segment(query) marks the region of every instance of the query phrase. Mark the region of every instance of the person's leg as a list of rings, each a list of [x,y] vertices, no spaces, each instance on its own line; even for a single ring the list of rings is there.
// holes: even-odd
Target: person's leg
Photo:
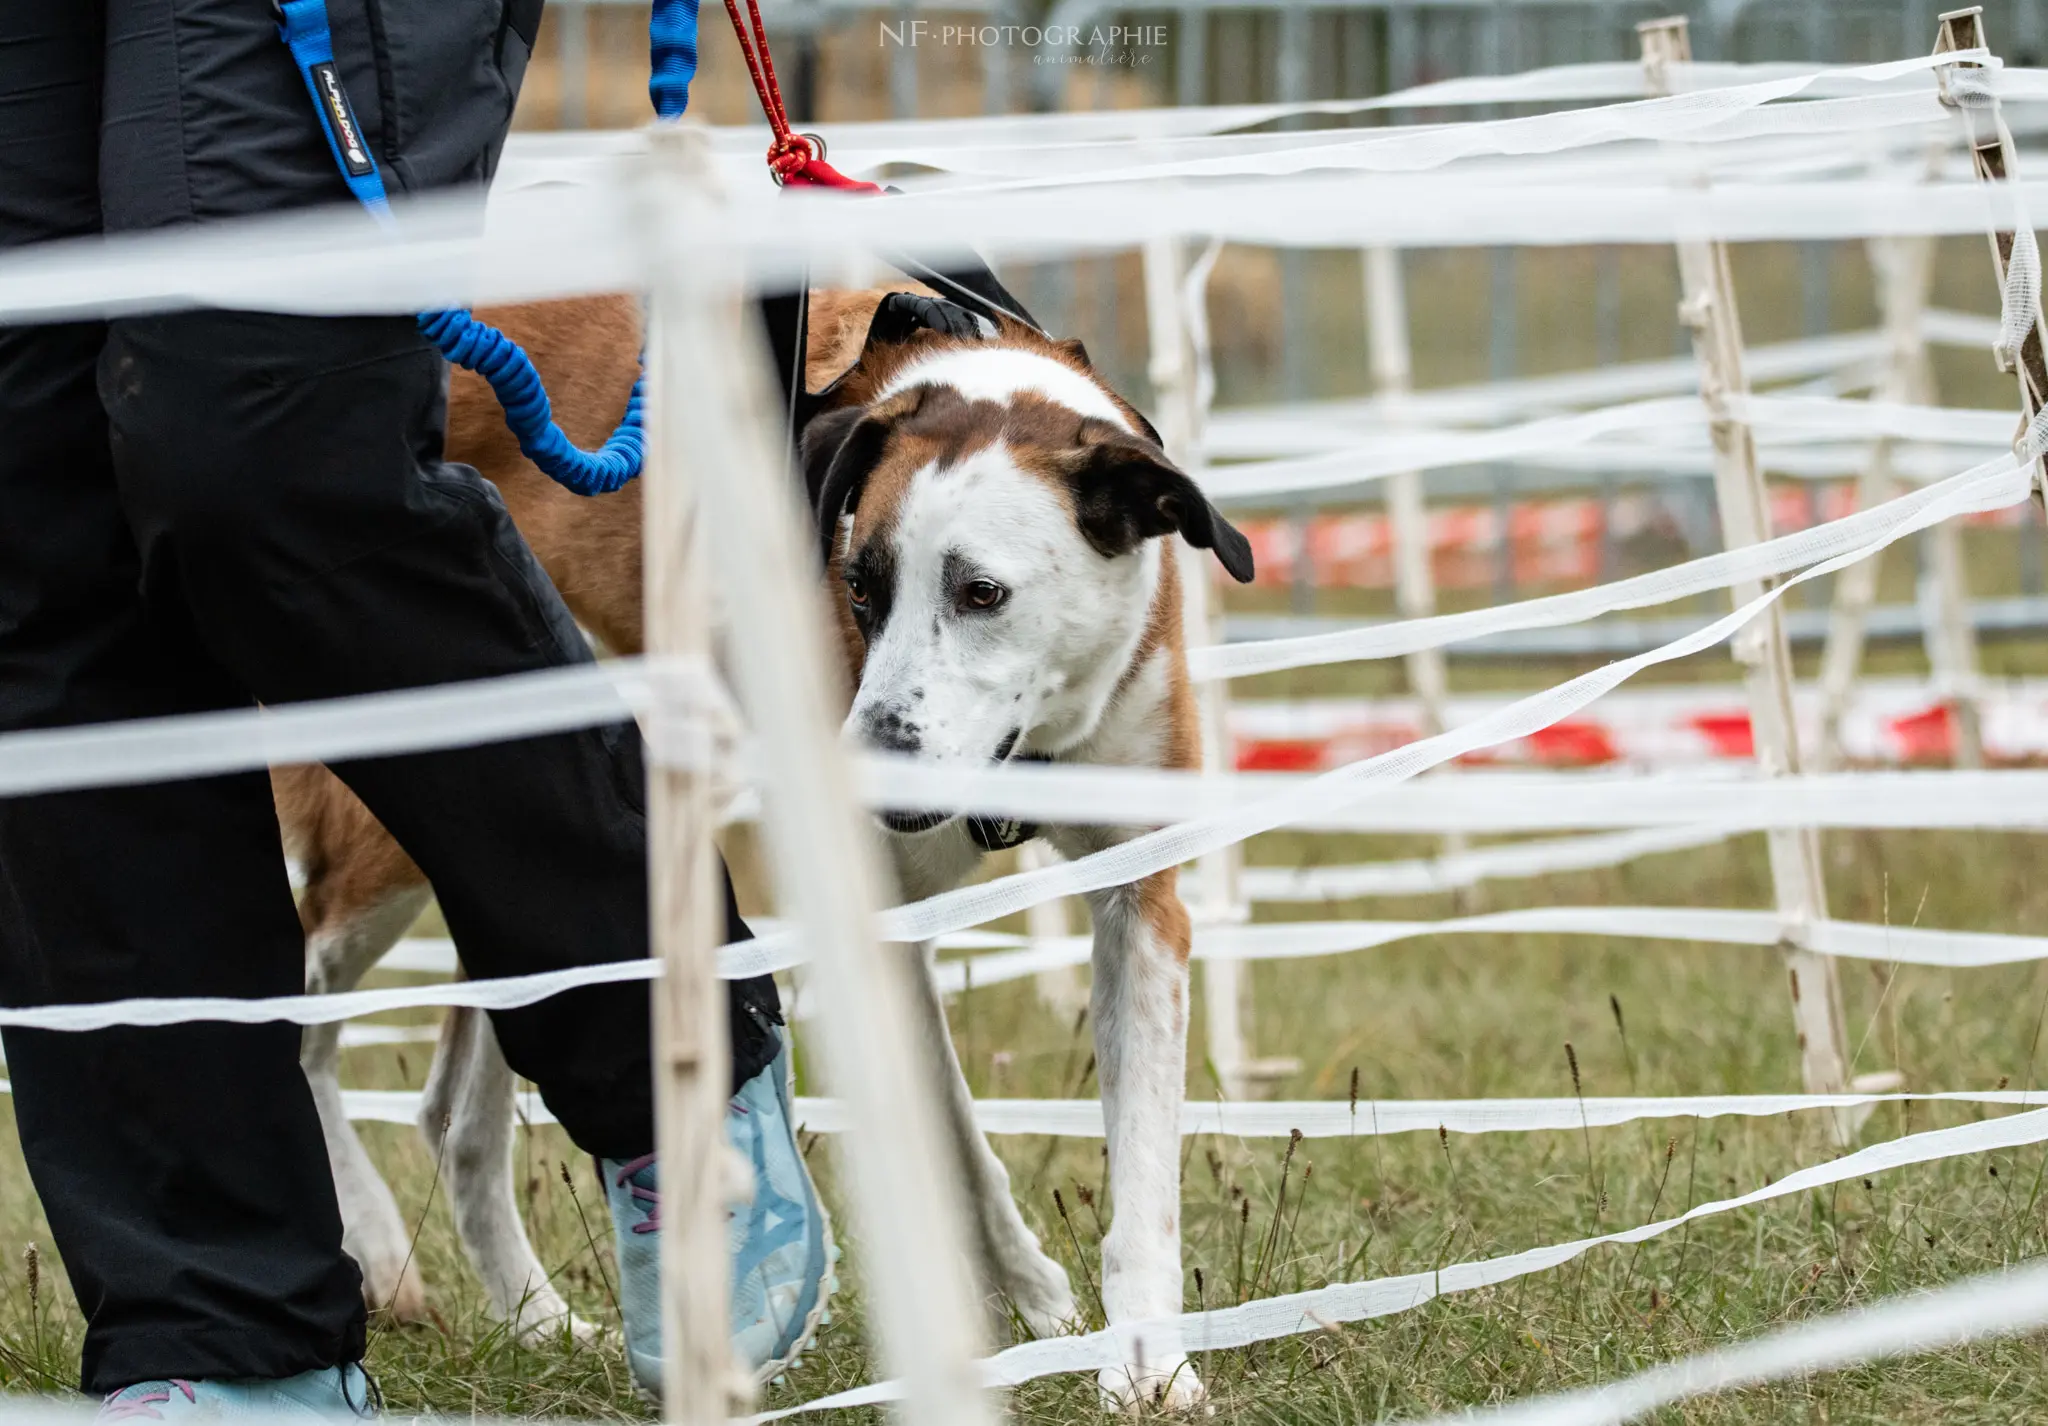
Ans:
[[[590,659],[588,648],[487,481],[441,459],[445,367],[408,318],[322,319],[207,312],[114,321],[101,374],[123,499],[141,547],[146,601],[188,611],[209,653],[268,704],[530,671]],[[643,780],[637,732],[631,725],[336,767],[430,877],[470,973],[490,977],[641,957],[647,953]],[[220,218],[346,194],[266,9],[232,0],[124,0],[116,8],[169,10],[183,35],[178,54],[208,76],[211,102],[176,129],[179,152],[167,152],[164,124],[109,127],[105,185],[109,230]],[[398,0],[380,7],[376,30],[350,22],[355,7],[335,2],[337,56],[388,182],[433,184],[481,175],[509,117],[511,76],[479,77],[476,67],[518,50],[494,6],[465,12],[468,35],[437,0]],[[653,1145],[647,995],[642,985],[591,988],[493,1018],[507,1061],[534,1082],[580,1146],[602,1156],[633,1157]],[[777,1051],[772,981],[742,986],[735,999],[735,1084],[755,1074]],[[175,167],[185,184],[169,193],[148,177]],[[138,65],[133,91],[152,87]],[[382,44],[392,65],[371,62]]]
[[[197,313],[112,321],[99,375],[121,500],[139,547],[144,604],[187,615],[208,655],[264,704],[534,671],[590,658],[588,649],[488,482],[441,457],[446,371],[410,318],[312,319],[237,313]],[[624,726],[336,767],[430,878],[470,973],[490,977],[644,957],[648,951],[642,773],[637,730]],[[102,188],[110,231],[229,217],[343,192],[305,95],[261,7],[238,0],[118,0],[116,11],[168,16],[182,86],[204,85],[205,103],[150,109],[128,126],[109,104]],[[531,6],[449,7],[441,0],[384,0],[352,39],[351,5],[333,3],[340,64],[390,181],[413,187],[480,175],[509,117],[509,78],[476,68],[517,52],[510,26]],[[493,1019],[507,1062],[533,1080],[577,1144],[603,1159],[635,1162],[653,1147],[649,1000],[643,985],[587,988]],[[825,1229],[789,1128],[784,1095],[749,1124],[775,1118],[774,1154],[792,1164],[810,1210],[803,1241],[770,1256],[763,1274],[801,1280],[783,1298],[821,1304]],[[733,987],[734,1082],[757,1081],[781,1049],[771,980]],[[776,1352],[793,1351],[815,1315],[806,1311],[794,1331],[776,1314]],[[647,1338],[655,1303],[627,1323],[630,1338]],[[139,72],[124,93],[151,93],[151,75]],[[167,166],[183,175],[182,187],[160,183]],[[745,935],[728,897],[729,934]]]
[[[364,1344],[359,1276],[340,1250],[340,1220],[292,1026],[196,1025],[77,1034],[8,1031],[5,1044],[23,1150],[87,1321],[81,1385],[99,1393],[155,1376],[286,1376],[359,1358]],[[151,995],[274,995],[297,989],[302,953],[266,778],[248,775],[0,800],[0,997],[15,1005]],[[118,502],[94,373],[104,329],[89,323],[0,331],[0,636],[0,730],[92,722],[247,704],[248,696],[197,648],[176,620],[146,620],[135,591],[140,565]],[[103,38],[98,5],[0,6],[0,247],[94,231]]]

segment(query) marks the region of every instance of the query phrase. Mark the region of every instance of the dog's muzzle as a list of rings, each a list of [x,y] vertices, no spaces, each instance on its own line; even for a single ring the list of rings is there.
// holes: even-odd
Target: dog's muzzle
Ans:
[[[983,851],[999,851],[1014,848],[1038,835],[1038,824],[1011,817],[970,814],[964,818],[968,837]],[[912,835],[937,829],[960,815],[954,812],[885,810],[878,814],[879,820],[893,833]],[[992,762],[999,766],[1011,761],[1044,763],[1052,760],[1041,754],[1025,754],[1012,758],[1011,754],[1020,735],[1013,733],[1005,739]]]
[[[905,834],[914,834],[932,830],[951,820],[956,814],[944,811],[910,811],[884,810],[877,814],[880,821],[890,831]]]

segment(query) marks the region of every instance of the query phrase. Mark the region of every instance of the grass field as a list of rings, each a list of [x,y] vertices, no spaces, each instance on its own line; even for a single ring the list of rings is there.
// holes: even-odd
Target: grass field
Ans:
[[[2041,1253],[2043,1154],[2021,1152],[1926,1166],[1709,1220],[1636,1249],[1600,1248],[1569,1268],[1371,1324],[1204,1359],[1222,1420],[1317,1423],[1408,1414],[1582,1383],[1845,1305]],[[1354,1069],[1367,1099],[1572,1093],[1565,1046],[1574,1047],[1587,1094],[1745,1092],[1798,1087],[1782,975],[1769,952],[1519,936],[1442,938],[1346,958],[1258,967],[1257,1047],[1303,1062],[1278,1096],[1345,1099]],[[1191,1140],[1185,1188],[1189,1305],[1215,1305],[1334,1281],[1416,1271],[1630,1225],[1756,1186],[1834,1153],[1816,1116],[1659,1123],[1573,1133],[1438,1138],[1428,1133],[1303,1144],[1284,1173],[1285,1140]],[[613,1347],[517,1348],[487,1324],[437,1191],[435,1165],[409,1130],[370,1125],[367,1137],[420,1230],[417,1254],[431,1285],[432,1323],[377,1331],[370,1361],[394,1407],[452,1412],[643,1416]],[[1859,1070],[1896,1065],[1913,1088],[2030,1087],[2048,1076],[2036,1053],[2048,976],[2033,968],[1955,973],[1849,965],[1846,986]],[[2048,887],[2036,874],[2038,838],[1835,834],[1826,841],[1830,896],[1836,914],[1901,924],[2048,932]],[[2017,1342],[1729,1396],[1668,1420],[2031,1420],[2048,1408],[2037,1342]],[[11,1146],[0,1159],[0,1239],[9,1259],[0,1293],[0,1382],[17,1391],[67,1383],[83,1325]],[[1047,1096],[1089,1092],[1085,1039],[1040,1006],[1028,984],[978,990],[956,1006],[954,1031],[978,1093]],[[522,1137],[523,1191],[542,1255],[585,1315],[612,1321],[605,1214],[592,1168],[551,1128]],[[1764,905],[1769,892],[1758,838],[1609,871],[1486,887],[1486,907],[1586,903]],[[1091,1304],[1104,1202],[1099,1142],[1001,1139],[1025,1208]],[[835,1324],[771,1406],[865,1380],[854,1242],[851,1284]],[[1253,847],[1258,861],[1397,855],[1417,848],[1391,839],[1274,838]],[[1064,1422],[1094,1413],[1092,1386],[1058,1378],[1016,1393],[1019,1419]],[[388,1047],[351,1051],[351,1081],[381,1088],[422,1083],[424,1054]],[[1916,1106],[1883,1109],[1862,1132],[1865,1141],[1955,1122],[1973,1110]],[[1305,915],[1435,916],[1453,911],[1448,896],[1299,910]],[[834,1146],[821,1140],[810,1158],[834,1198]],[[1190,1092],[1213,1095],[1213,1080],[1197,1066]],[[1056,1187],[1074,1216],[1054,1213]]]

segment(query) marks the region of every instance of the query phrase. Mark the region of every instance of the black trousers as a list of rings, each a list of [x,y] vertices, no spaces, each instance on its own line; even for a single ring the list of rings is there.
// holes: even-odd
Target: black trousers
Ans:
[[[446,370],[407,317],[331,320],[209,312],[0,331],[0,730],[45,727],[318,698],[549,668],[591,656],[488,482],[441,458]],[[155,1377],[280,1376],[359,1357],[365,1338],[359,1274],[342,1252],[338,1208],[292,1025],[7,1033],[5,1045],[25,1155],[89,1324],[81,1380],[93,1392]],[[347,197],[264,0],[0,0],[0,245],[209,219]],[[303,950],[266,777],[249,774],[0,801],[0,997],[13,1006],[149,995],[277,995],[302,986]],[[429,875],[471,975],[489,977],[644,956],[648,949],[641,749],[631,725],[335,768]],[[331,0],[338,51],[365,130],[398,188],[482,181],[496,158],[539,7],[435,0]],[[590,1153],[631,1157],[653,1145],[647,991],[631,985],[585,989],[493,1018],[506,1056]],[[751,1077],[776,1053],[774,984],[766,979],[734,987],[735,1080]],[[746,935],[727,890],[729,934]]]

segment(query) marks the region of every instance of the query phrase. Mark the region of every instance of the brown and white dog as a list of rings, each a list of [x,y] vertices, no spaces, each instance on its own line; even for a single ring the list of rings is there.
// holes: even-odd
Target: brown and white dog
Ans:
[[[1161,451],[1150,425],[1098,378],[1080,348],[1009,322],[983,341],[919,331],[900,344],[864,345],[880,292],[812,294],[807,386],[843,379],[804,437],[803,463],[822,500],[832,598],[853,691],[845,732],[852,743],[970,767],[1017,757],[1156,768],[1196,768],[1199,743],[1182,642],[1178,568],[1165,537],[1212,549],[1236,579],[1251,578],[1250,548]],[[1182,1310],[1179,1161],[1190,928],[1170,870],[1088,897],[1094,926],[1092,1006],[1115,1217],[1102,1249],[1102,1304],[1111,1323],[1170,1316]],[[419,1123],[441,1154],[458,1229],[498,1314],[523,1333],[559,1330],[568,1313],[527,1243],[510,1186],[511,1078],[482,1015],[452,1011],[446,1024]],[[574,614],[613,652],[642,648],[639,490],[586,500],[564,492],[522,459],[483,383],[458,371],[451,386],[448,453],[489,477]],[[385,952],[431,895],[422,875],[339,782],[322,768],[288,768],[274,777],[287,848],[304,868],[309,987],[346,989]],[[985,1280],[1039,1334],[1063,1330],[1077,1317],[1065,1272],[1044,1253],[1013,1202],[1006,1171],[976,1127],[937,991],[925,977],[921,1027],[947,1068],[946,1102]],[[622,298],[510,308],[485,315],[525,344],[548,384],[559,421],[579,444],[599,442],[619,416],[640,349],[636,306]],[[336,1070],[338,1030],[309,1030],[303,1060],[324,1120],[352,1252],[373,1302],[409,1316],[424,1310],[404,1222],[343,1114]],[[904,897],[915,900],[961,883],[985,853],[965,818],[894,811],[880,818]],[[1119,1404],[1193,1405],[1203,1390],[1184,1358],[1169,1348],[1100,1375],[1101,1390]],[[1043,838],[1071,858],[1132,836],[1128,828],[1046,827]]]

